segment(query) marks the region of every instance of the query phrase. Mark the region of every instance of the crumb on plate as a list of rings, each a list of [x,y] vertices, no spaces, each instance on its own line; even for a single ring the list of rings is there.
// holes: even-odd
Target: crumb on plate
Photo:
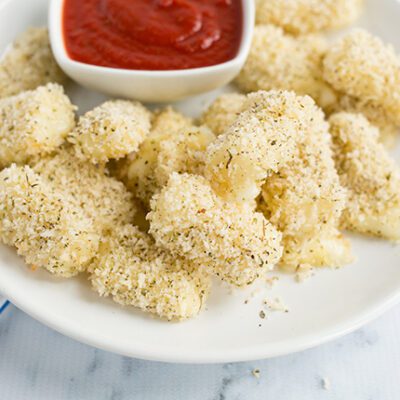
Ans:
[[[255,378],[259,379],[261,377],[261,373],[260,369],[257,368],[252,370],[252,374]]]
[[[323,389],[328,391],[329,390],[331,389],[331,382],[329,378],[325,377],[324,376],[321,380],[321,385]]]
[[[268,277],[266,278],[266,282],[267,284],[270,288],[275,286],[279,280],[280,278],[277,276],[271,276],[273,277]]]
[[[285,305],[281,297],[276,297],[272,299],[270,298],[265,298],[262,303],[266,306],[268,310],[273,311],[288,313],[289,312],[289,308]]]

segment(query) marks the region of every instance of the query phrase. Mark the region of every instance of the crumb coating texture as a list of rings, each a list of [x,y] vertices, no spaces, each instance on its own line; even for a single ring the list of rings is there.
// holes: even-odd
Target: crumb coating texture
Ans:
[[[292,92],[282,91],[272,91],[268,92],[260,91],[249,95],[244,106],[245,111],[240,114],[234,123],[208,147],[206,157],[205,175],[216,192],[225,199],[240,202],[248,202],[253,200],[259,195],[262,185],[267,177],[273,173],[278,171],[294,157],[296,145],[304,134],[304,130],[310,117],[316,107],[314,102],[309,96],[301,97]]]
[[[256,0],[256,20],[258,24],[273,24],[281,27],[286,31],[293,34],[302,34],[339,28],[347,25],[356,20],[360,13],[363,0],[260,0]]]
[[[275,89],[292,90],[301,95],[311,95],[320,106],[325,107],[336,101],[336,95],[332,88],[323,80],[322,61],[327,49],[327,42],[323,37],[316,35],[307,35],[299,37],[294,37],[283,32],[281,28],[271,25],[260,25],[255,28],[251,50],[245,65],[236,79],[236,83],[240,89],[246,92]]]
[[[346,191],[341,185],[334,163],[328,124],[325,120],[323,112],[317,106],[309,108],[308,119],[304,121],[304,134],[299,142],[293,159],[284,166],[277,172],[268,177],[262,191],[262,203],[261,208],[267,217],[283,234],[284,252],[281,263],[285,268],[293,269],[307,265],[312,267],[329,266],[341,266],[352,261],[350,246],[338,230],[341,216],[346,203]]]
[[[0,167],[4,167],[12,163],[25,163],[33,156],[42,155],[51,152],[61,145],[67,135],[75,127],[75,108],[65,94],[63,88],[57,84],[48,84],[31,91],[23,92],[15,96],[0,99]]]
[[[220,96],[204,111],[199,122],[208,126],[217,136],[222,134],[234,123],[238,116],[243,110],[246,99],[245,95],[237,93],[228,93]]]
[[[50,45],[47,28],[30,28],[16,39],[12,47],[6,54],[0,63],[0,97],[6,97],[15,95],[23,91],[35,89],[39,86],[52,82],[61,84],[66,81],[66,77],[55,61]]]
[[[254,211],[246,205],[241,206],[225,203],[214,193],[206,179],[200,176],[185,174],[181,175],[173,173],[166,187],[151,200],[151,212],[147,215],[150,222],[150,232],[154,237],[158,245],[167,249],[174,255],[181,255],[197,265],[199,269],[205,270],[236,286],[243,286],[251,283],[264,272],[271,269],[280,260],[282,249],[280,244],[281,235],[270,222],[266,220],[262,214]]]
[[[374,235],[396,241],[400,241],[400,169],[390,157],[382,144],[378,142],[379,134],[378,130],[370,124],[362,114],[343,113],[333,114],[329,120],[331,128],[336,165],[342,184],[348,189],[349,199],[342,220],[345,228],[362,233]]]
[[[18,253],[24,257],[28,265],[45,268],[56,275],[64,277],[70,277],[86,269],[97,250],[99,237],[91,220],[63,193],[56,189],[28,166],[19,167],[14,164],[0,172],[0,234],[3,242],[16,247]]]
[[[195,127],[191,120],[170,108],[167,108],[156,115],[153,124],[151,133],[142,144],[138,152],[129,156],[123,163],[121,171],[122,179],[130,190],[147,206],[153,194],[157,193],[167,182],[169,175],[173,172],[202,174],[204,166],[205,149],[215,139],[215,135],[205,126]]]
[[[379,129],[379,141],[384,144],[386,148],[393,148],[397,142],[399,135],[399,127],[389,116],[384,108],[367,100],[366,101],[360,100],[350,96],[342,95],[336,105],[328,112],[331,114],[339,112],[360,113],[366,117],[370,123]]]
[[[130,193],[121,182],[114,178],[109,176],[105,167],[101,165],[94,165],[88,161],[77,158],[72,148],[62,148],[55,154],[41,159],[34,163],[33,169],[58,189],[70,197],[77,207],[81,208],[94,222],[100,231],[112,229],[117,225],[130,223],[133,220],[136,210],[135,204]]]
[[[111,159],[118,159],[123,157],[132,152],[136,152],[150,131],[150,122],[151,114],[141,103],[122,100],[112,100],[104,103],[80,117],[76,127],[68,137],[69,142],[74,144],[78,157],[89,160],[94,163],[105,162]]]
[[[400,125],[400,59],[391,45],[384,44],[380,39],[361,29],[356,29],[333,45],[327,53],[324,59],[324,77],[335,89],[342,93],[373,104],[382,108],[386,114],[396,125]]]
[[[187,262],[178,257],[173,257],[164,250],[157,248],[149,235],[141,232],[133,225],[125,225],[118,227],[101,241],[99,252],[91,267],[91,282],[96,291],[102,296],[111,296],[118,303],[124,305],[131,305],[169,320],[181,320],[197,315],[201,309],[208,295],[210,282],[208,276],[192,268]]]

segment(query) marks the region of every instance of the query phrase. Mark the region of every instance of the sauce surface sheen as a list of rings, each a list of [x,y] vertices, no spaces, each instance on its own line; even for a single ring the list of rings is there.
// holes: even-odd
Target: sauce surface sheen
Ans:
[[[219,64],[230,60],[236,56],[241,42],[243,18],[242,0],[70,0],[65,0],[63,14],[63,31],[65,44],[68,55],[74,60],[89,64],[117,68],[143,70],[170,70],[195,68]]]

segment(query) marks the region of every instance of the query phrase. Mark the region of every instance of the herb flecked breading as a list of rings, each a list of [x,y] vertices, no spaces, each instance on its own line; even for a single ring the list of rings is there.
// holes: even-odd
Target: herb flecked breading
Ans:
[[[305,33],[324,31],[330,29],[336,29],[347,25],[354,21],[360,14],[362,7],[363,0],[288,0],[284,1],[280,0],[256,0],[256,18],[258,24],[273,24],[281,27],[286,31],[293,34],[307,34]]]
[[[24,91],[31,90],[48,83],[58,83],[63,84],[67,78],[58,65],[55,60],[51,48],[47,28],[42,27],[40,28],[30,28],[17,38],[0,62],[0,98],[5,97],[12,96]]]

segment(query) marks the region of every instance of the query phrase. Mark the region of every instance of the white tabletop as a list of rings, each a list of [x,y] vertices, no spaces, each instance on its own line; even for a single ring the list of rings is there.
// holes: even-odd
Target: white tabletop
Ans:
[[[7,400],[122,400],[129,399],[152,400],[156,399],[171,400],[250,400],[254,399],[315,400],[333,399],[348,400],[391,400],[399,398],[400,386],[400,305],[369,325],[339,340],[301,353],[274,359],[247,363],[198,366],[155,363],[122,357],[92,348],[69,339],[45,327],[11,305],[0,316],[0,400]],[[258,369],[260,377],[254,376],[253,371]]]

